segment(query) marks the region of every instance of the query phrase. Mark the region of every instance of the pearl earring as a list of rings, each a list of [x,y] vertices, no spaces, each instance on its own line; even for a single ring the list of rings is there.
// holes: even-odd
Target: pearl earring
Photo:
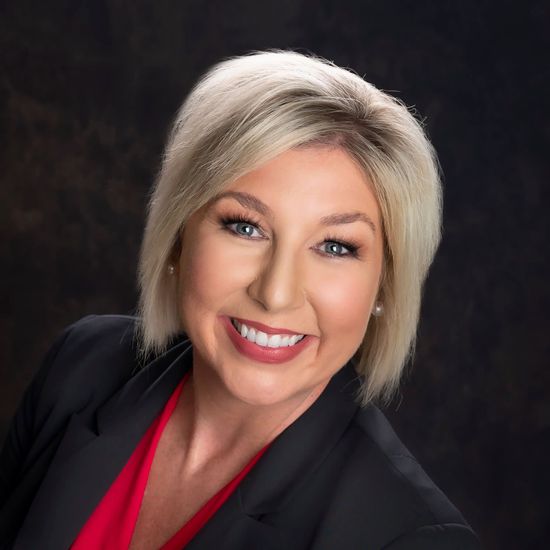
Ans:
[[[167,270],[169,275],[174,275],[175,271],[175,268],[173,264],[169,264]]]
[[[374,311],[373,311],[372,315],[378,317],[382,315],[383,315],[384,309],[383,305],[381,302],[377,302],[375,305]]]

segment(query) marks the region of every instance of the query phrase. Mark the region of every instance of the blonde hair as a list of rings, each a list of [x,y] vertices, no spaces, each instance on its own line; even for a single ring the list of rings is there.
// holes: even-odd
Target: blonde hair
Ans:
[[[181,332],[176,299],[176,278],[168,275],[167,268],[177,244],[179,232],[193,213],[209,201],[231,182],[290,148],[326,144],[341,147],[358,163],[372,183],[382,214],[385,254],[378,298],[384,304],[384,315],[371,319],[361,345],[353,356],[356,370],[363,378],[358,400],[363,407],[376,398],[387,404],[394,394],[408,359],[413,357],[421,303],[422,287],[440,239],[441,189],[437,157],[419,122],[401,101],[383,92],[354,73],[320,57],[282,50],[266,50],[229,58],[215,65],[200,78],[177,113],[165,150],[162,165],[151,197],[139,264],[140,299],[138,333],[144,353],[165,351],[172,337]]]

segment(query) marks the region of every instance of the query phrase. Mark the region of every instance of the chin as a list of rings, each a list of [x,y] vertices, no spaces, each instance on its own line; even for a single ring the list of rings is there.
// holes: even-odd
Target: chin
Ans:
[[[233,376],[226,383],[227,388],[233,396],[244,403],[253,406],[270,406],[287,401],[300,392],[293,391],[292,388],[283,388],[279,376],[263,373],[254,372],[255,368],[251,368],[249,372],[241,372],[237,376]]]

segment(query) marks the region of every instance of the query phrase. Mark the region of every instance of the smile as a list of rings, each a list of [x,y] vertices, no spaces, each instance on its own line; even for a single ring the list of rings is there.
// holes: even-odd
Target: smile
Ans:
[[[232,343],[236,350],[241,354],[256,361],[267,363],[280,363],[288,361],[294,358],[304,350],[312,339],[310,335],[304,335],[272,334],[268,335],[264,332],[256,329],[247,327],[246,324],[222,315],[221,320]]]
[[[260,330],[246,325],[245,323],[241,323],[235,319],[230,319],[233,325],[242,337],[260,346],[273,348],[288,347],[293,346],[306,336],[298,334],[292,336],[287,334],[268,334]]]

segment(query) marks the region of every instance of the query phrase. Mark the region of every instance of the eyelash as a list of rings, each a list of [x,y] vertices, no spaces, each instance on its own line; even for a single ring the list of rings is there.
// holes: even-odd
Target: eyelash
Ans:
[[[238,234],[227,226],[237,223],[244,223],[248,225],[253,226],[263,232],[263,230],[260,222],[251,217],[240,214],[233,215],[225,216],[220,217],[220,223],[224,229],[237,236],[246,237],[246,235]],[[350,252],[343,254],[337,254],[323,253],[323,255],[333,258],[359,258],[358,250],[360,246],[359,243],[348,241],[343,241],[328,234],[324,242],[330,242],[341,246],[347,249]]]

